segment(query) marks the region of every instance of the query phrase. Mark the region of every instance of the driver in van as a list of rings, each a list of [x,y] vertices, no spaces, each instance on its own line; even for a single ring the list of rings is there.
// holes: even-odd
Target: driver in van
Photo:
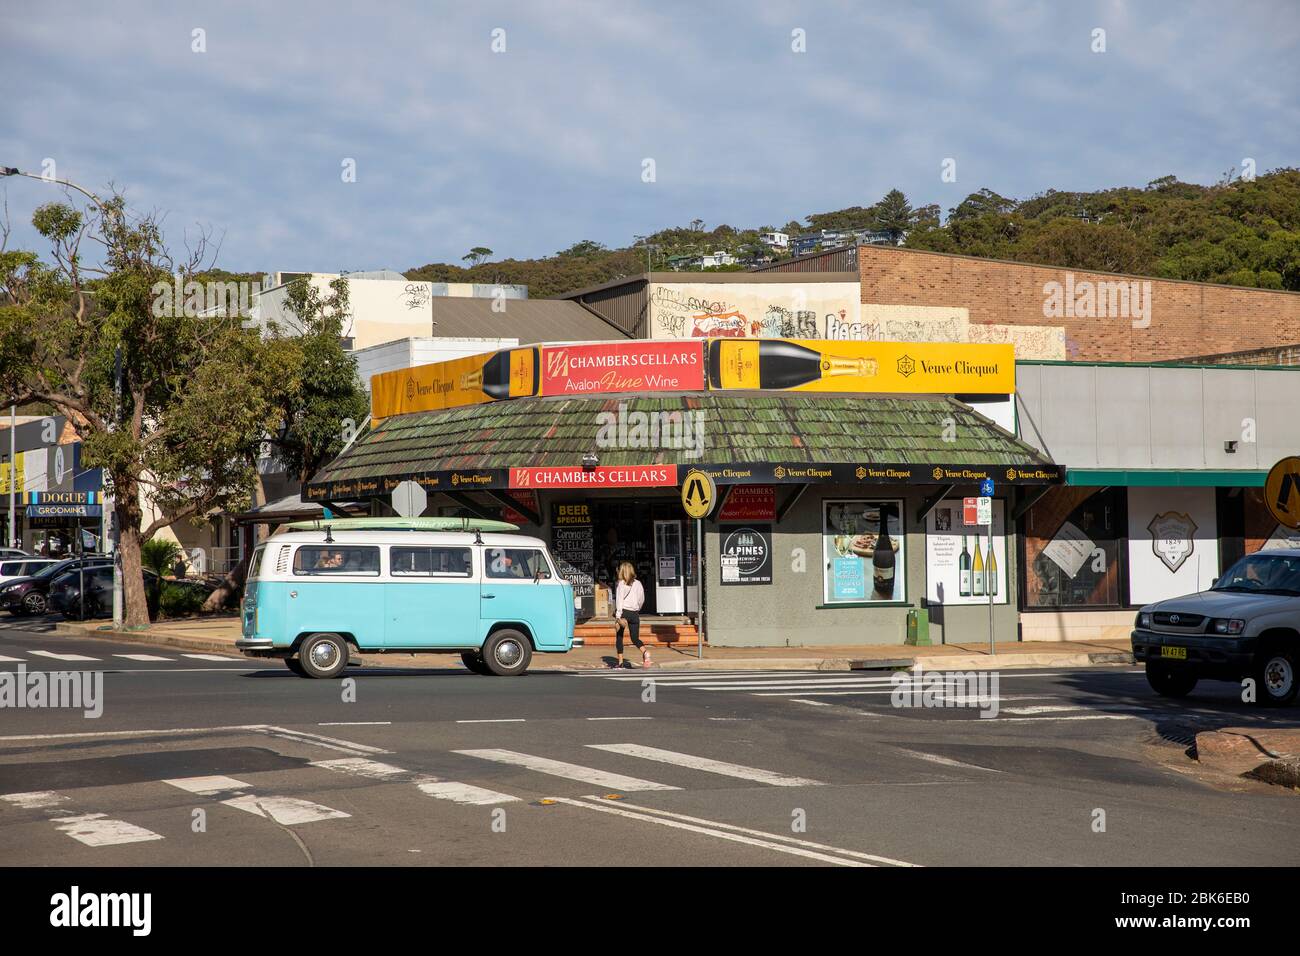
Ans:
[[[337,570],[342,568],[343,564],[343,555],[341,551],[333,550],[326,550],[319,553],[315,566],[315,570]]]

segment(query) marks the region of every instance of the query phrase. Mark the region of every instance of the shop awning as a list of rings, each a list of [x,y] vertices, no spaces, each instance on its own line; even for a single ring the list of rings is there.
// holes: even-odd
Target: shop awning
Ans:
[[[353,500],[388,494],[401,480],[416,480],[430,490],[578,487],[584,483],[567,480],[583,470],[584,455],[598,458],[590,487],[643,487],[675,485],[689,467],[709,471],[719,483],[943,484],[977,482],[988,476],[1000,484],[1036,485],[1062,483],[1065,470],[953,397],[932,397],[677,393],[672,395],[527,399],[400,415],[383,420],[326,467],[303,489],[306,500]],[[694,425],[698,420],[704,441],[700,449]]]

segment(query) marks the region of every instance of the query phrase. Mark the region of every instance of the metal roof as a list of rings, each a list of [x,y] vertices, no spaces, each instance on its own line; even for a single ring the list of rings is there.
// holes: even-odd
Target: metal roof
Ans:
[[[517,338],[521,345],[544,341],[595,341],[622,340],[628,337],[615,327],[575,302],[564,300],[532,299],[497,299],[470,297],[433,297],[432,302],[433,333],[435,337],[494,337]]]

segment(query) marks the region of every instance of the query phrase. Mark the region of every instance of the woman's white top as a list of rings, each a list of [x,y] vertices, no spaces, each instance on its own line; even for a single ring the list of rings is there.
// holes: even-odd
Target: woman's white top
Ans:
[[[620,617],[625,609],[639,613],[644,602],[644,590],[640,581],[634,579],[630,585],[620,580],[616,590],[616,610],[615,617]]]

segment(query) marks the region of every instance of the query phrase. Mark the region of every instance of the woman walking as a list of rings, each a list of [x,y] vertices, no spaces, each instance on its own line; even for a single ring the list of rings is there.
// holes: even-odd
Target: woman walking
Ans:
[[[645,599],[643,586],[637,578],[632,563],[624,561],[618,567],[615,616],[617,622],[616,639],[617,663],[613,666],[620,669],[624,667],[623,642],[624,629],[628,630],[632,644],[642,651],[643,667],[651,667],[650,651],[639,638],[639,613]]]

